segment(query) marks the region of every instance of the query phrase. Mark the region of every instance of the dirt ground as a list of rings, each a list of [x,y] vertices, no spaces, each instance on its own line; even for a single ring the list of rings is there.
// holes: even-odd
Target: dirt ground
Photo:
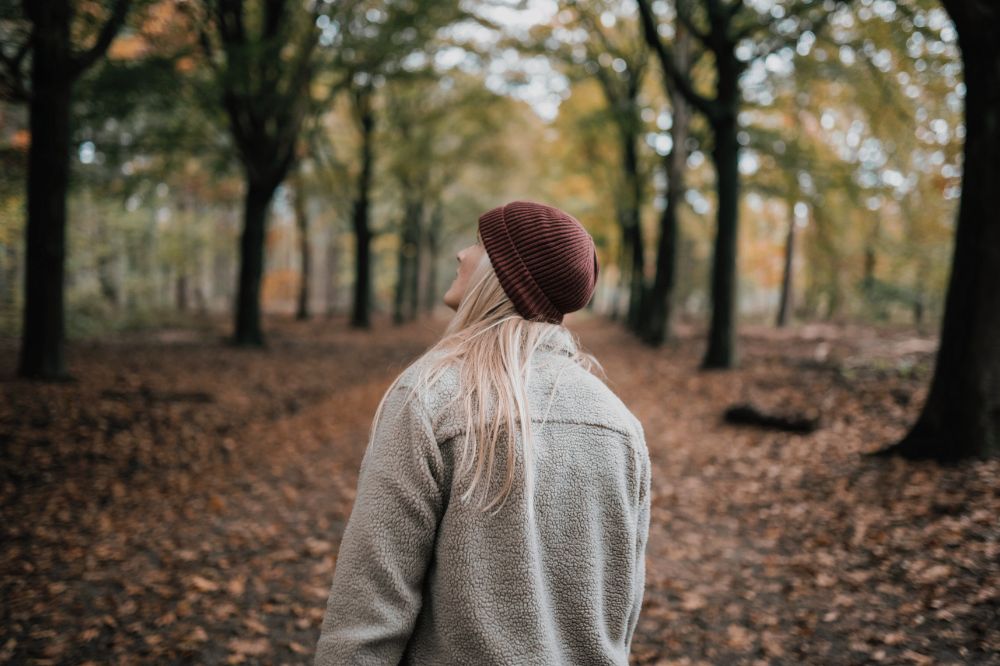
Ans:
[[[76,382],[42,385],[13,380],[17,341],[0,341],[0,662],[24,664],[115,663],[310,664],[342,529],[351,507],[358,469],[376,404],[393,377],[441,334],[445,320],[428,320],[397,327],[378,317],[372,332],[350,330],[344,317],[300,323],[274,317],[266,322],[267,350],[230,349],[221,341],[228,322],[215,322],[200,330],[167,330],[70,345],[67,356]],[[565,321],[603,365],[610,385],[643,422],[653,465],[653,501],[645,601],[633,645],[634,664],[1000,664],[1000,462],[971,462],[949,467],[864,456],[902,436],[923,404],[935,343],[905,330],[809,325],[781,331],[747,325],[741,330],[739,370],[699,373],[704,336],[688,327],[665,349],[644,348],[613,322],[578,312]],[[819,418],[820,429],[807,435],[728,425],[720,417],[727,406],[740,402]]]

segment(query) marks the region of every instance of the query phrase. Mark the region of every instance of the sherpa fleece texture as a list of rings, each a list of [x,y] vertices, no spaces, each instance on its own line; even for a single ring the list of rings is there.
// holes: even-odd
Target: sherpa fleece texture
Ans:
[[[650,507],[650,462],[641,423],[602,380],[569,359],[575,344],[565,328],[533,356],[529,381],[530,413],[537,450],[533,508],[521,487],[523,458],[517,457],[515,485],[501,511],[492,517],[459,500],[469,481],[455,474],[465,427],[460,400],[445,406],[458,390],[457,369],[451,368],[433,390],[402,405],[418,365],[410,366],[386,400],[381,420],[361,463],[355,503],[342,537],[315,660],[316,666],[417,664],[439,666],[626,664],[644,593],[646,548]],[[501,487],[505,465],[496,468],[491,493]],[[541,424],[554,386],[546,424]]]

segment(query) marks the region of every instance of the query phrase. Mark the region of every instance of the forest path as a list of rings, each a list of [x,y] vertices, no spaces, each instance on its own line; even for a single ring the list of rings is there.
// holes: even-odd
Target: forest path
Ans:
[[[418,322],[397,328],[377,319],[373,333],[349,330],[343,318],[300,323],[268,321],[269,347],[266,351],[234,350],[218,343],[223,324],[206,332],[170,331],[71,347],[71,369],[82,381],[67,385],[3,384],[0,472],[4,546],[0,550],[0,662],[309,663],[319,628],[341,529],[350,511],[358,468],[376,405],[396,373],[441,335],[445,321]],[[666,349],[645,349],[613,322],[581,314],[566,321],[604,366],[609,384],[644,423],[653,467],[653,501],[645,604],[633,647],[633,663],[991,663],[1000,655],[997,463],[973,463],[943,470],[931,464],[870,460],[859,455],[902,435],[923,398],[933,345],[911,333],[816,326],[785,332],[747,326],[742,333],[740,370],[699,373],[702,338],[686,328]],[[746,400],[769,409],[814,413],[822,428],[807,436],[724,425],[719,417],[727,405]],[[1,348],[1,376],[12,375],[13,350]]]

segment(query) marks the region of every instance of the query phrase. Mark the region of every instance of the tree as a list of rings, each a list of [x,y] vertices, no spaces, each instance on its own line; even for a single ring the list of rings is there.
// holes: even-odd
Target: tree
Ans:
[[[400,75],[387,86],[385,122],[388,141],[396,147],[388,157],[386,171],[396,196],[400,216],[396,295],[393,312],[394,323],[414,320],[419,310],[430,311],[440,298],[437,288],[437,266],[443,232],[445,190],[454,186],[462,173],[478,162],[501,169],[502,159],[498,150],[486,150],[485,141],[503,134],[505,119],[500,97],[485,88],[480,79],[456,71],[438,70],[429,56],[424,66],[413,66],[406,76]]]
[[[352,327],[366,328],[370,326],[371,288],[371,244],[381,230],[372,229],[370,220],[372,192],[375,179],[376,151],[375,140],[379,117],[379,89],[403,71],[401,62],[409,56],[420,55],[425,45],[443,27],[464,19],[477,21],[478,17],[461,8],[455,0],[416,0],[408,3],[359,2],[346,4],[323,24],[324,48],[333,54],[325,64],[322,72],[327,78],[328,101],[345,90],[349,96],[359,133],[359,164],[351,214],[355,236],[356,270],[351,319]]]
[[[415,319],[418,310],[419,280],[423,255],[424,223],[433,158],[433,141],[438,138],[435,131],[442,109],[430,108],[434,101],[434,89],[414,80],[393,87],[387,94],[387,118],[399,141],[399,149],[394,152],[389,170],[398,186],[401,210],[397,259],[397,273],[392,322],[399,324]]]
[[[300,172],[300,168],[292,171],[291,178],[293,185],[293,209],[299,236],[299,246],[301,265],[300,277],[296,313],[296,320],[307,320],[310,316],[310,302],[311,292],[310,285],[311,281],[312,251],[310,239],[310,223],[307,211],[307,194],[304,177]]]
[[[130,0],[116,0],[101,23],[92,31],[92,16],[77,17],[75,4],[69,0],[25,0],[22,11],[28,22],[11,52],[0,48],[1,77],[0,90],[6,99],[28,102],[31,143],[29,148],[27,179],[26,270],[24,315],[18,373],[21,377],[43,379],[67,379],[64,349],[64,287],[66,244],[66,196],[69,185],[71,126],[71,107],[74,85],[81,75],[103,56],[123,24],[129,9]],[[95,32],[92,44],[83,48],[73,43],[74,31]],[[25,73],[25,63],[30,63],[30,73]]]
[[[264,342],[260,318],[260,296],[268,210],[276,189],[285,179],[294,163],[296,145],[309,100],[311,78],[314,69],[313,56],[320,34],[315,24],[323,3],[313,3],[313,9],[306,12],[297,0],[268,0],[260,5],[242,0],[204,0],[209,19],[200,31],[201,42],[215,73],[232,134],[245,174],[244,224],[240,244],[240,268],[232,343],[244,346],[261,346]]]
[[[685,189],[684,178],[688,153],[687,146],[691,113],[690,106],[667,72],[662,71],[662,85],[671,107],[671,150],[664,158],[663,166],[667,181],[666,204],[660,218],[660,231],[657,247],[656,273],[646,299],[641,334],[646,343],[655,346],[660,344],[671,337],[672,306],[678,259],[678,247],[680,239],[679,216]],[[674,46],[675,65],[683,75],[690,76],[690,65],[693,60],[691,37],[681,26],[675,29]]]
[[[962,185],[950,279],[948,285],[940,341],[928,396],[919,416],[904,438],[879,452],[883,455],[898,454],[906,457],[952,460],[968,457],[1000,457],[1000,262],[1000,224],[997,217],[998,202],[997,184],[1000,180],[1000,40],[1000,6],[974,0],[942,0],[955,25],[964,68],[966,128]]]
[[[614,11],[613,3],[595,2],[583,3],[570,0],[565,4],[574,19],[567,27],[581,29],[585,35],[563,54],[563,59],[580,69],[580,75],[593,77],[599,84],[618,143],[619,159],[619,173],[615,205],[623,242],[621,258],[624,272],[628,275],[629,297],[626,324],[632,331],[638,331],[643,318],[645,289],[644,244],[642,235],[641,212],[647,176],[641,164],[640,148],[643,124],[641,114],[640,94],[648,62],[648,48],[638,36],[636,28],[629,30],[626,17]]]
[[[831,8],[823,10],[819,2],[803,0],[793,4],[794,12],[789,12],[780,4],[781,12],[759,12],[738,0],[691,0],[676,3],[676,20],[712,56],[715,95],[706,95],[696,89],[695,80],[681,69],[672,47],[661,36],[659,20],[652,10],[650,0],[638,0],[644,37],[657,56],[664,71],[691,106],[704,116],[711,128],[713,141],[712,158],[716,173],[717,225],[713,258],[711,291],[712,313],[707,350],[700,366],[704,369],[735,367],[738,363],[736,344],[738,217],[740,180],[738,167],[740,155],[738,115],[741,103],[740,78],[752,58],[762,58],[795,41],[807,27],[815,33]],[[783,22],[790,27],[778,29]],[[741,59],[738,48],[746,53]]]
[[[370,328],[371,286],[371,244],[376,232],[371,229],[369,219],[374,163],[374,141],[376,125],[376,115],[374,104],[375,93],[371,77],[365,73],[359,73],[349,89],[360,136],[360,164],[352,209],[352,221],[355,237],[356,272],[351,320],[351,326],[358,328]]]

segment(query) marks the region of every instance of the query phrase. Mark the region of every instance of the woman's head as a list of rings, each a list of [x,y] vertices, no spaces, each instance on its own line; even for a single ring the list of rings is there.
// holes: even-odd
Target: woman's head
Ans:
[[[492,483],[494,468],[502,467],[504,484],[484,510],[505,499],[513,487],[518,449],[514,432],[518,423],[523,449],[522,462],[527,485],[531,486],[533,444],[528,392],[535,349],[567,331],[562,325],[562,314],[582,308],[592,296],[598,269],[592,238],[575,219],[555,208],[528,202],[515,202],[482,214],[476,243],[459,251],[457,274],[443,301],[457,311],[440,340],[415,362],[422,366],[410,395],[430,387],[450,366],[458,367],[460,389],[454,397],[462,400],[466,422],[457,474],[472,474],[463,501],[482,485],[484,498]],[[595,357],[581,350],[574,337],[573,353],[570,364],[603,370]],[[494,407],[492,423],[487,421],[487,406]]]
[[[455,279],[444,297],[445,304],[457,310],[477,268],[488,260],[503,289],[519,313],[527,320],[561,323],[564,315],[584,307],[592,297],[599,273],[599,264],[594,240],[578,220],[558,208],[530,201],[516,201],[488,210],[479,217],[476,243],[461,250],[457,256],[459,265]]]

